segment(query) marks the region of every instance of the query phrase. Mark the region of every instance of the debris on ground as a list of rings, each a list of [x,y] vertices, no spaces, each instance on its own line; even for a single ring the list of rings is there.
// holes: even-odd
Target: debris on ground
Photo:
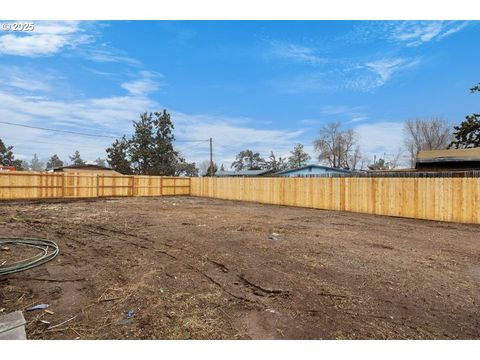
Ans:
[[[30,307],[26,308],[25,310],[29,312],[30,311],[41,310],[45,309],[49,307],[49,304],[40,304]]]
[[[268,239],[275,241],[276,241],[280,240],[279,236],[280,234],[274,232],[272,233],[268,236]]]
[[[61,326],[77,318],[78,315],[76,315],[60,323],[53,326],[49,326],[48,329],[49,330],[60,327]]]
[[[0,316],[0,340],[27,340],[26,334],[25,327],[26,322],[24,317],[22,311],[16,311],[11,313],[5,314]]]
[[[133,310],[130,310],[125,312],[125,318],[117,322],[117,324],[122,325],[127,325],[132,323],[136,314],[135,313]]]

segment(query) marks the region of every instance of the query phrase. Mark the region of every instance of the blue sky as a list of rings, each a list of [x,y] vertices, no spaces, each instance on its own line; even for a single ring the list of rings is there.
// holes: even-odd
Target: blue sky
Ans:
[[[190,161],[208,160],[208,143],[182,142],[214,138],[214,160],[228,166],[240,150],[248,148],[258,151],[266,158],[272,149],[277,156],[286,156],[296,143],[302,143],[314,159],[313,142],[321,126],[331,121],[341,121],[345,128],[354,128],[358,134],[362,152],[369,159],[382,154],[394,155],[402,144],[402,123],[409,118],[439,116],[458,124],[465,115],[479,110],[479,99],[467,90],[480,80],[478,61],[480,31],[479,22],[447,21],[187,21],[41,22],[35,21],[35,31],[28,33],[0,31],[0,120],[27,125],[114,136],[131,133],[131,122],[138,119],[140,112],[167,109],[172,113],[179,148]],[[106,156],[104,150],[114,139],[87,137],[0,124],[0,138],[14,147],[19,158],[30,159],[35,152],[44,160],[55,152],[64,160],[77,149],[89,161]]]

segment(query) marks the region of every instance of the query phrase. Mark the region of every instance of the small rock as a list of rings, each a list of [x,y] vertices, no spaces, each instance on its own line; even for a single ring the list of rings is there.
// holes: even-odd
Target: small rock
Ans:
[[[278,233],[273,233],[269,235],[268,238],[269,239],[275,241],[276,241],[280,240],[279,235]]]

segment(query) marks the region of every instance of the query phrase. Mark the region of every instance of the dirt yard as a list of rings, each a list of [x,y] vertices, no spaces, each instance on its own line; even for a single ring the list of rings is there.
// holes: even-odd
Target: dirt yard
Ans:
[[[7,312],[46,302],[54,315],[41,311],[25,312],[28,339],[358,339],[455,339],[480,338],[480,226],[436,222],[188,197],[164,197],[160,198],[134,198],[81,201],[18,202],[0,203],[0,236],[40,237],[56,241],[60,248],[60,255],[51,262],[31,270],[0,278],[0,308]],[[0,252],[0,263],[17,249]]]

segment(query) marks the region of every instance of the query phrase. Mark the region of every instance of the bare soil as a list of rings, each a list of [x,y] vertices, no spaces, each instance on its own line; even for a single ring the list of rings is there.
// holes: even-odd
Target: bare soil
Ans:
[[[60,248],[60,255],[51,262],[30,270],[0,278],[0,311],[8,312],[47,302],[54,315],[41,311],[25,312],[28,339],[478,339],[480,335],[480,226],[438,222],[188,197],[103,199],[90,201],[0,202],[0,236],[39,237],[56,241]],[[0,260],[19,255],[19,247],[12,247],[9,251],[0,251]]]

